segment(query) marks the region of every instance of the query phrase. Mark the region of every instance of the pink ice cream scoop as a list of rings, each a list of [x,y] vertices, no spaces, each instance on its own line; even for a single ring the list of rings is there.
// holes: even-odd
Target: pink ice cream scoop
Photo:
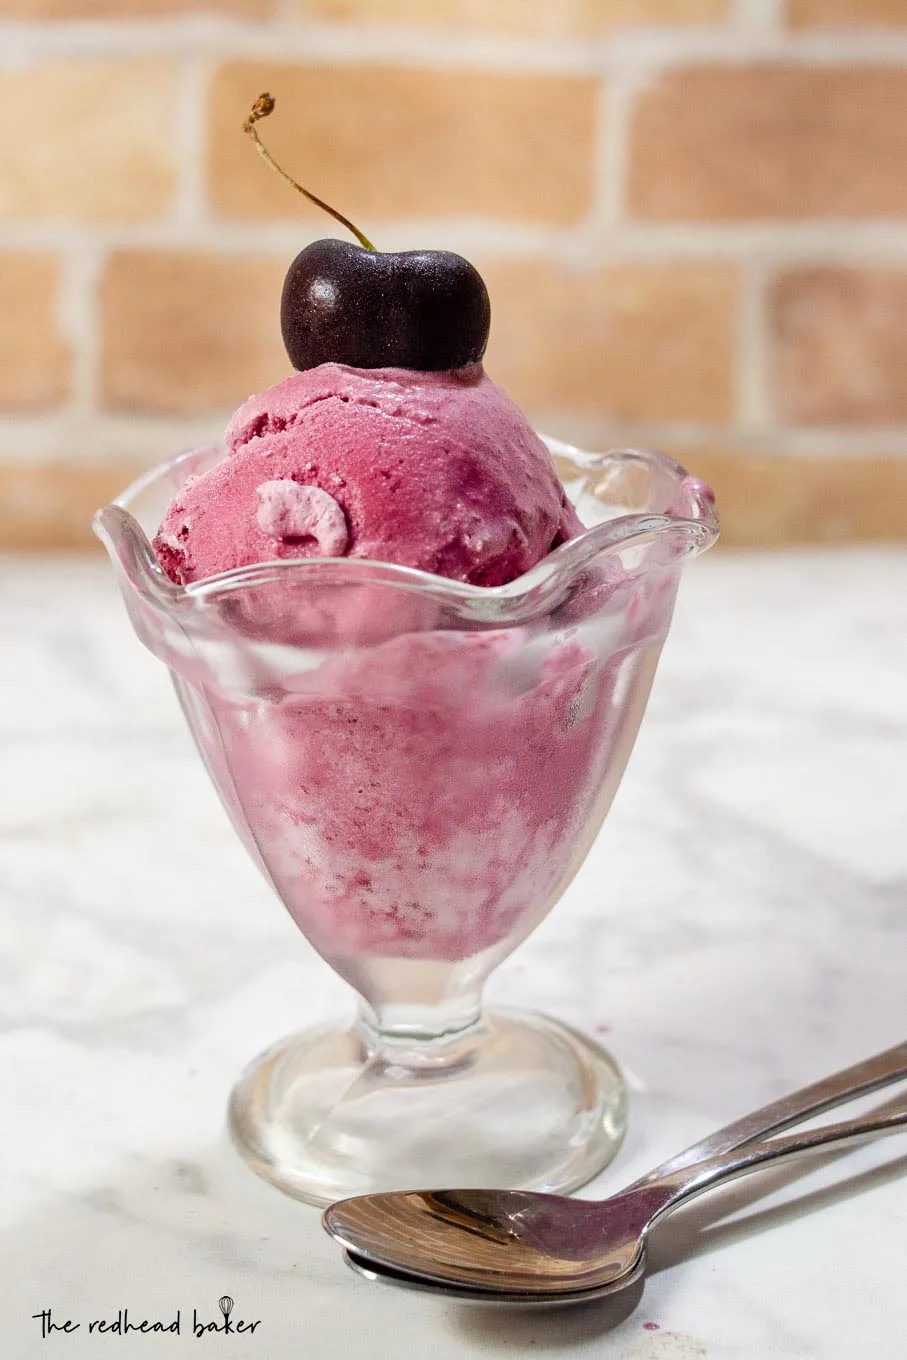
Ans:
[[[225,604],[234,636],[252,640],[280,640],[287,674],[248,704],[207,692],[216,740],[200,739],[251,848],[310,940],[347,975],[360,954],[452,961],[482,951],[519,929],[566,875],[578,825],[595,797],[615,733],[609,702],[616,677],[572,636],[574,624],[531,655],[521,630],[491,634],[445,626],[432,602],[366,579],[327,597],[312,576],[294,573],[246,588]],[[239,407],[226,432],[227,453],[212,469],[186,482],[164,517],[154,545],[167,575],[182,584],[273,559],[356,558],[391,563],[482,586],[502,585],[525,573],[560,543],[583,532],[545,446],[517,407],[477,364],[451,371],[358,368],[326,363],[295,374]]]
[[[240,406],[227,428],[227,457],[202,476],[187,482],[166,513],[154,545],[163,568],[174,581],[185,584],[235,568],[281,558],[346,556],[388,562],[483,586],[502,585],[530,569],[556,545],[583,530],[561,487],[548,451],[519,409],[477,364],[450,372],[353,368],[329,362],[295,374]]]

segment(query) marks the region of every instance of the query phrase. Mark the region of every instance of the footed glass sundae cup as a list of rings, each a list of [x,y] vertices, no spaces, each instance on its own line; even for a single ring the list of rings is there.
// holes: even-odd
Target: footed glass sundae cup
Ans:
[[[617,1065],[592,1039],[540,1014],[482,1012],[481,994],[486,977],[543,919],[577,872],[610,806],[636,736],[671,617],[682,564],[715,542],[717,522],[710,490],[665,456],[629,450],[594,456],[548,441],[587,529],[508,586],[477,588],[402,567],[352,559],[283,560],[242,568],[183,587],[161,571],[149,541],[176,489],[221,456],[216,447],[193,450],[151,471],[96,517],[138,637],[168,666],[197,746],[240,838],[305,936],[360,996],[356,1021],[290,1035],[251,1062],[232,1091],[228,1124],[239,1152],[254,1170],[287,1193],[318,1204],[378,1189],[445,1184],[570,1190],[599,1172],[618,1147],[625,1125],[625,1094]]]

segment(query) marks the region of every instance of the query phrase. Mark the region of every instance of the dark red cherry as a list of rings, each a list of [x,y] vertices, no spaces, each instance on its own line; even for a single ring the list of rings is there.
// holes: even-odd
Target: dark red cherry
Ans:
[[[490,304],[485,284],[475,268],[460,255],[443,251],[382,252],[344,215],[296,181],[274,159],[261,140],[256,124],[274,112],[275,100],[268,92],[258,96],[242,126],[263,159],[285,182],[352,232],[359,244],[332,239],[318,240],[299,253],[286,275],[281,302],[282,335],[291,363],[301,371],[330,361],[361,368],[400,367],[418,370],[450,370],[479,362],[485,352],[490,324]]]
[[[330,361],[361,368],[399,367],[424,371],[454,369],[480,361],[485,351],[490,327],[490,306],[487,289],[477,270],[465,258],[447,251],[381,252],[340,240],[326,239],[313,242],[295,258],[286,276],[281,303],[282,336],[292,365],[301,371]]]

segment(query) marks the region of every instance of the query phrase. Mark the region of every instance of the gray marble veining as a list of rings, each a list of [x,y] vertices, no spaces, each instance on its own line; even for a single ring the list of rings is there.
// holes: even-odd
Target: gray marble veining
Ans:
[[[8,559],[0,565],[0,922],[0,1204],[0,1324],[3,1360],[119,1354],[138,1360],[207,1352],[267,1358],[432,1356],[434,1360],[516,1353],[631,1359],[899,1360],[907,1343],[907,1149],[900,1139],[703,1200],[652,1239],[652,1274],[637,1312],[622,1318],[601,1307],[550,1316],[468,1308],[371,1287],[343,1269],[313,1210],[283,1198],[244,1170],[222,1136],[225,1096],[242,1063],[283,1032],[349,1008],[349,994],[296,931],[242,852],[194,753],[164,671],[135,641],[104,563],[65,559]],[[611,816],[582,873],[547,921],[492,978],[492,999],[540,1007],[604,1035],[625,1066],[633,1092],[631,1132],[617,1162],[587,1193],[603,1194],[722,1121],[907,1034],[907,551],[853,551],[707,558],[689,571],[641,736]],[[181,1332],[120,1337],[87,1327],[128,1307],[130,1322],[181,1320]],[[219,1321],[222,1295],[235,1298],[233,1318],[260,1321],[244,1339],[192,1335],[192,1321]],[[80,1328],[41,1339],[40,1311]],[[840,1242],[859,1239],[860,1255],[841,1257]]]

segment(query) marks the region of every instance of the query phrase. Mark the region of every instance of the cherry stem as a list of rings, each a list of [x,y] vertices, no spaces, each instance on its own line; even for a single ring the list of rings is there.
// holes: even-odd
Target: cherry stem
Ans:
[[[376,247],[350,220],[324,201],[302,186],[294,179],[276,162],[262,142],[254,125],[260,120],[268,116],[273,112],[276,101],[269,93],[263,93],[255,101],[249,114],[243,122],[243,130],[252,140],[259,154],[268,166],[290,186],[349,230],[366,250],[376,253]]]

